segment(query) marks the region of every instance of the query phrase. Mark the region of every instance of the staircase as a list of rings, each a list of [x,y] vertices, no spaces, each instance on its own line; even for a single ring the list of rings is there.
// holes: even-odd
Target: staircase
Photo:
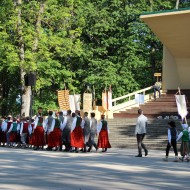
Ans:
[[[109,119],[108,121],[109,131],[110,129],[109,137],[112,147],[117,148],[126,148],[133,149],[133,148],[137,149],[137,143],[135,135],[134,135],[136,123],[136,119],[134,118],[117,118],[113,119]],[[148,125],[147,128],[147,133],[145,137],[144,142],[148,149],[161,150],[165,150],[167,142],[167,133],[168,123],[170,120],[165,119],[159,120],[161,119],[149,119]],[[179,119],[178,121],[177,119],[176,122],[178,132],[180,132],[182,128],[181,128]]]
[[[180,124],[181,118],[178,114],[176,102],[174,94],[178,91],[170,91],[166,94],[162,94],[160,98],[155,101],[150,99],[147,103],[139,106],[143,110],[144,115],[148,117],[149,123],[147,129],[147,134],[144,140],[144,142],[147,146],[148,149],[165,150],[167,142],[167,129],[169,121],[175,119],[179,133],[182,129]],[[138,116],[137,112],[139,107],[133,107],[113,114],[114,119],[109,119],[108,122],[110,132],[109,136],[112,147],[121,148],[136,148],[137,150],[137,145],[136,138],[134,134],[135,130],[136,120]],[[189,111],[188,99],[190,101],[190,90],[183,90],[182,92],[186,95],[187,99],[187,106]],[[188,113],[187,119],[190,117]]]
[[[156,118],[159,116],[166,117],[164,116],[169,116],[173,115],[174,116],[178,116],[176,102],[174,94],[164,94],[158,99],[155,100],[157,101],[151,100],[150,100],[146,103],[142,105],[140,105],[140,108],[143,110],[144,115],[145,115],[149,118]],[[134,107],[132,108],[126,109],[125,111],[121,111],[117,113],[114,113],[114,118],[119,118],[123,117],[128,118],[137,118],[138,116],[137,112],[139,108],[139,107]]]

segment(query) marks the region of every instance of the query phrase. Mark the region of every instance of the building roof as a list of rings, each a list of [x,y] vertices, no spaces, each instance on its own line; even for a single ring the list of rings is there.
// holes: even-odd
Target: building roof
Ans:
[[[186,9],[183,9],[167,11],[163,11],[151,13],[145,13],[140,16],[140,17],[149,27],[153,32],[168,49],[172,55],[176,58],[190,58],[190,8]]]

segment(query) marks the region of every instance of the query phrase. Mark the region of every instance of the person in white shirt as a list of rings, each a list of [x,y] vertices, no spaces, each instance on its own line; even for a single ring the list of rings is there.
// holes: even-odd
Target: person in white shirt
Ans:
[[[173,150],[175,154],[175,160],[173,161],[177,162],[179,161],[177,147],[177,141],[176,141],[178,137],[178,132],[176,128],[176,125],[174,121],[171,121],[167,124],[169,125],[168,132],[168,142],[166,148],[166,155],[164,159],[163,157],[163,161],[168,161],[169,152],[171,147],[173,147]]]
[[[29,117],[26,117],[22,123],[20,127],[20,135],[23,149],[24,147],[25,149],[28,145],[29,130]]]
[[[70,135],[71,127],[73,119],[71,115],[71,110],[67,110],[66,113],[62,112],[59,113],[60,127],[60,128],[62,131],[62,143],[65,147],[64,151],[68,152],[70,149]],[[62,146],[61,149],[62,151]]]
[[[97,119],[95,119],[95,113],[93,112],[91,113],[90,128],[90,136],[89,141],[88,143],[89,147],[87,151],[88,152],[90,152],[92,148],[92,146],[94,146],[97,152],[98,149],[97,144],[96,144],[94,139],[95,139],[96,134],[97,136]]]
[[[52,113],[54,112],[50,111],[49,110],[48,117],[45,121],[45,129],[47,133],[48,144],[48,148],[47,146],[46,150],[52,150],[53,147],[51,146],[52,144],[53,139],[52,138],[52,134],[54,133],[52,133],[54,129],[55,123],[55,119],[52,115],[54,114]]]
[[[138,149],[138,155],[135,157],[142,157],[142,148],[143,148],[145,152],[145,156],[149,155],[148,154],[148,151],[144,143],[143,142],[144,136],[145,138],[146,131],[147,121],[148,121],[147,117],[143,115],[143,113],[142,109],[140,109],[138,110],[139,118],[138,116],[135,130],[135,134],[137,139]]]

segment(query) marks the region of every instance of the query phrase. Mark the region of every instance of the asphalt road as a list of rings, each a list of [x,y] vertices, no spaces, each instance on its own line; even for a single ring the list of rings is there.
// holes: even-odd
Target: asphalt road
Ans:
[[[171,155],[169,162],[161,161],[164,156],[164,151],[149,151],[148,157],[136,158],[137,150],[109,149],[107,153],[98,152],[84,153],[73,153],[41,151],[37,151],[25,149],[8,148],[0,147],[0,190],[30,190],[34,189],[47,190],[61,190],[59,189],[68,190],[124,190],[128,189],[135,190],[155,190],[159,189],[162,190],[167,189],[172,190],[183,189],[190,189],[190,162],[173,162],[174,154],[171,150],[170,156]]]

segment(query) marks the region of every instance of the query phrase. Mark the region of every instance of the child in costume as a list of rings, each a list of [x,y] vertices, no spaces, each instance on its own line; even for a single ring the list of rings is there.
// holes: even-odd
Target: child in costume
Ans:
[[[181,160],[184,161],[189,161],[189,135],[188,128],[188,124],[182,124],[183,131],[181,132],[180,133],[177,139],[177,141],[181,139],[182,139],[181,144],[181,156],[182,156]]]
[[[175,123],[174,121],[171,121],[167,124],[169,125],[168,132],[168,143],[166,149],[166,157],[162,159],[165,161],[168,161],[169,151],[172,145],[175,154],[175,158],[174,162],[178,162],[179,161],[177,148],[177,144],[176,140],[178,136],[178,134]]]

